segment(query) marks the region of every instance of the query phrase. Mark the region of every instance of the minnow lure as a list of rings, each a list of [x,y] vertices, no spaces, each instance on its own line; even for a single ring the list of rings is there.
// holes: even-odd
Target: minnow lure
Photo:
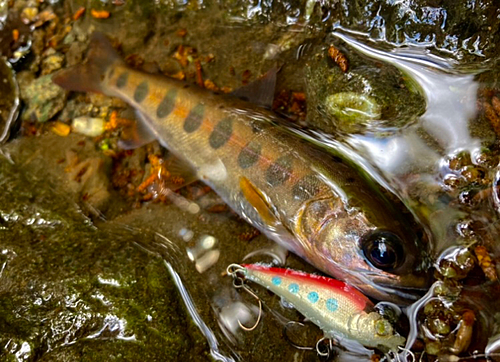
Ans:
[[[336,339],[342,341],[348,340],[357,342],[366,347],[377,348],[384,352],[397,352],[398,348],[405,343],[405,338],[396,334],[391,325],[384,317],[375,311],[373,303],[357,289],[343,282],[330,278],[287,269],[270,267],[258,264],[249,264],[245,265],[231,264],[226,271],[235,278],[242,277],[263,286],[293,305],[297,310],[324,332],[326,338]]]
[[[424,259],[425,249],[414,232],[414,227],[402,213],[377,189],[373,182],[340,153],[330,154],[276,123],[277,115],[233,96],[223,96],[167,77],[144,73],[130,68],[121,60],[103,34],[93,33],[87,62],[59,72],[52,78],[55,83],[70,90],[98,92],[123,99],[135,108],[139,114],[139,123],[175,155],[185,161],[197,174],[200,179],[214,189],[234,211],[269,237],[304,258],[324,272],[355,285],[366,293],[379,299],[403,302],[416,297],[410,291],[425,287],[429,280]]]

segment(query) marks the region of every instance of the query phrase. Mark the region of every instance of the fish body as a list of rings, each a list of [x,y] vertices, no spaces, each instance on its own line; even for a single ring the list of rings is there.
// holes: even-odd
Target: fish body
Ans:
[[[368,298],[355,288],[343,282],[330,278],[296,271],[289,269],[274,268],[258,264],[250,264],[248,265],[236,266],[235,272],[243,275],[245,279],[250,280],[270,290],[290,303],[310,321],[318,326],[325,333],[325,337],[337,339],[341,342],[354,341],[359,343],[366,347],[378,348],[386,352],[390,350],[395,351],[405,342],[405,338],[396,334],[390,323],[374,310],[374,305]]]
[[[144,73],[127,67],[114,51],[103,34],[94,34],[87,62],[57,73],[53,78],[54,82],[70,90],[99,92],[123,99],[135,108],[141,116],[141,120],[163,146],[182,159],[198,174],[199,178],[214,189],[232,209],[269,237],[305,259],[322,271],[353,284],[374,297],[401,302],[414,297],[393,287],[420,288],[428,281],[422,274],[424,249],[408,223],[383,195],[344,158],[327,153],[275,123],[276,114],[234,97],[224,96],[166,77]]]

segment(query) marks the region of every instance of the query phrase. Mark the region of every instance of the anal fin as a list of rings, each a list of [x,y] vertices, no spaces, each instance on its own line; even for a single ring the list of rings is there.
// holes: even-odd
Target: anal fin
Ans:
[[[172,176],[167,180],[168,186],[172,191],[176,191],[199,180],[198,176],[196,174],[189,166],[186,162],[181,159],[170,153],[165,160],[166,168]]]
[[[118,143],[120,148],[128,150],[138,148],[154,141],[158,139],[157,135],[148,127],[148,122],[145,115],[138,111],[135,111],[137,120],[134,125],[125,129],[122,133],[122,138]]]

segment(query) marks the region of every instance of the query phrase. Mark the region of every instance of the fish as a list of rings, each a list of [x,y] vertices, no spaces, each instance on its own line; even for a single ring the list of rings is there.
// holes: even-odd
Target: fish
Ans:
[[[399,347],[403,345],[406,339],[395,331],[389,321],[376,311],[374,305],[369,298],[353,287],[341,281],[326,277],[283,268],[270,267],[262,264],[231,264],[227,269],[228,274],[236,278],[243,278],[263,286],[275,294],[283,298],[302,314],[311,322],[318,326],[324,333],[325,338],[335,340],[346,347],[348,346],[350,351],[357,351],[363,354],[372,353],[361,346],[376,348],[386,353],[390,351],[397,353]]]
[[[353,285],[374,298],[406,304],[418,298],[418,293],[429,284],[429,267],[427,246],[415,230],[416,223],[408,210],[403,212],[381,191],[379,186],[343,154],[332,150],[327,151],[284,127],[281,118],[271,111],[233,95],[223,95],[165,76],[145,73],[127,66],[102,32],[92,34],[86,62],[58,71],[52,78],[53,82],[68,90],[84,92],[95,92],[122,99],[134,108],[138,115],[138,126],[183,161],[239,215],[270,238],[304,259],[321,271]]]

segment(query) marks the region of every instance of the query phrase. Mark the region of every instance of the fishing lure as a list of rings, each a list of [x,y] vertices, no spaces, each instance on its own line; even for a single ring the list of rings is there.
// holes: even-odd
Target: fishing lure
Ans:
[[[323,331],[326,339],[334,339],[345,345],[349,344],[358,343],[366,347],[376,348],[384,352],[397,352],[398,348],[405,342],[405,338],[396,333],[389,322],[381,315],[375,311],[373,303],[364,295],[353,287],[340,281],[330,278],[287,269],[270,267],[258,264],[249,264],[245,265],[231,264],[227,269],[227,273],[237,280],[246,279],[265,287],[291,304],[302,314]]]

